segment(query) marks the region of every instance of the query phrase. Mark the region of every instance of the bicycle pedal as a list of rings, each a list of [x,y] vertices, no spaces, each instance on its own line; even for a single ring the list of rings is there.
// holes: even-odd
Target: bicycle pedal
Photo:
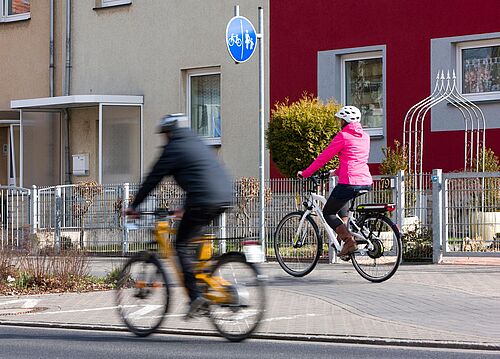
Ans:
[[[346,261],[347,262],[351,259],[351,255],[346,255],[342,256],[339,256],[339,257],[342,261]]]

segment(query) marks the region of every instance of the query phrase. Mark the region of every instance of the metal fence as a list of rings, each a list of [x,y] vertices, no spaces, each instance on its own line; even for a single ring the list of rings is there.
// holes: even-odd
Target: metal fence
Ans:
[[[24,188],[12,187],[6,187],[0,186],[0,249],[15,247],[18,248],[22,248],[28,240],[30,231],[30,191]]]
[[[403,260],[408,261],[432,259],[436,260],[436,251],[444,255],[466,253],[479,255],[500,253],[499,173],[467,174],[443,174],[438,170],[431,174],[424,174],[417,178],[405,177],[402,172],[395,176],[374,176],[373,191],[357,199],[357,203],[395,203],[397,210],[391,215],[403,232]],[[136,222],[137,230],[126,227],[122,213],[139,188],[139,184],[99,185],[93,182],[73,185],[28,189],[8,187],[0,187],[0,243],[1,247],[25,248],[35,245],[39,248],[54,247],[58,249],[83,248],[90,253],[98,255],[126,255],[146,248],[153,239],[151,231],[155,218],[142,218]],[[256,178],[242,178],[234,183],[234,206],[208,227],[207,231],[216,235],[215,250],[221,252],[241,249],[241,238],[260,236],[259,185]],[[274,231],[282,217],[290,212],[303,209],[303,203],[309,192],[311,184],[302,180],[290,179],[272,179],[265,182],[265,248],[268,260],[274,259],[273,241]],[[171,181],[160,185],[149,195],[140,208],[148,211],[160,207],[176,208],[182,205],[184,198],[182,190]],[[335,178],[323,183],[321,189],[326,197],[335,184]],[[323,258],[328,258],[328,244],[325,244]],[[418,192],[413,186],[419,180]]]
[[[500,254],[500,172],[494,173],[448,173],[442,175],[443,221],[443,255],[467,256],[476,255],[486,256]]]

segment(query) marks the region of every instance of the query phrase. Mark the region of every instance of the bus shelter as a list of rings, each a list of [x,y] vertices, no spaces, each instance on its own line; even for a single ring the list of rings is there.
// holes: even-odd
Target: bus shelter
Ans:
[[[18,146],[18,158],[12,159],[17,166],[12,184],[20,187],[65,184],[87,181],[95,181],[99,183],[111,183],[138,182],[142,180],[143,166],[143,96],[115,95],[73,95],[67,96],[15,100],[11,101],[11,108],[19,112],[19,122]]]

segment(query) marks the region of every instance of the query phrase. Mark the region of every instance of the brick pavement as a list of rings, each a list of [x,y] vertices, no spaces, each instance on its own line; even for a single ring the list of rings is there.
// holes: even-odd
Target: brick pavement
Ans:
[[[500,266],[429,265],[403,265],[393,278],[386,282],[377,284],[368,282],[359,276],[350,264],[320,265],[310,274],[303,278],[293,278],[284,273],[275,262],[262,265],[263,272],[268,276],[267,309],[264,319],[256,335],[261,337],[360,342],[389,342],[421,345],[486,348],[500,350]],[[124,328],[116,311],[113,292],[95,292],[16,297],[0,297],[0,324],[15,324],[50,325],[76,327]],[[170,314],[162,327],[162,331],[194,333],[215,333],[208,320],[202,318],[187,322],[182,319],[186,299],[181,289],[175,288]],[[108,260],[93,263],[94,274],[103,273],[118,264]]]

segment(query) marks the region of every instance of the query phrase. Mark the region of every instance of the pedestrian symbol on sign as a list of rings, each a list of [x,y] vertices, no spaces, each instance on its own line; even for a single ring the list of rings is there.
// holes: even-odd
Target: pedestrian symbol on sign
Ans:
[[[237,62],[246,62],[253,54],[255,52],[257,37],[255,29],[252,23],[246,18],[242,16],[234,16],[229,22],[226,29],[226,42],[228,50],[232,58]]]

